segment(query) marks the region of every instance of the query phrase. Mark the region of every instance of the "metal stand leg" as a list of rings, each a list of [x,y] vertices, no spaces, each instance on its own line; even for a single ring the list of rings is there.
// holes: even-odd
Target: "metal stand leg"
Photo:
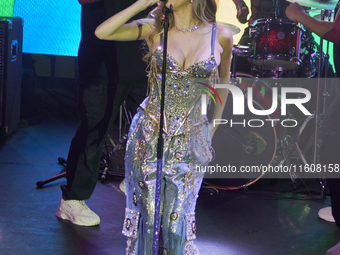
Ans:
[[[132,119],[132,115],[130,111],[126,108],[126,103],[125,100],[121,106],[120,105],[119,124],[119,139],[117,143],[115,144],[110,136],[111,135],[107,135],[113,149],[109,152],[108,148],[109,146],[105,141],[105,147],[106,153],[104,153],[104,157],[102,157],[102,161],[101,162],[104,168],[103,173],[101,177],[101,181],[104,182],[108,173],[110,164],[114,155],[117,150],[122,150],[123,148],[123,144],[127,138],[128,137],[128,133],[129,127],[131,124]],[[114,175],[116,175],[124,178],[124,174],[118,174],[118,173]],[[123,120],[123,110],[125,115],[124,117],[124,121]],[[125,126],[123,129],[123,123],[125,121]]]
[[[107,135],[111,145],[109,145],[106,141],[104,147],[105,151],[104,156],[101,160],[101,165],[103,168],[103,172],[101,176],[101,181],[105,181],[109,168],[109,166],[116,151],[122,148],[121,146],[127,138],[128,132],[128,128],[130,125],[132,120],[132,116],[131,112],[127,110],[125,100],[120,108],[119,129],[119,140],[116,145],[110,136],[111,135]],[[46,184],[59,179],[66,177],[66,168],[67,162],[64,158],[60,157],[58,159],[58,163],[62,165],[63,167],[62,171],[58,174],[50,178],[36,182],[36,187],[41,188]],[[123,134],[122,130],[123,122],[123,116],[122,111],[124,110],[125,115],[126,127]],[[120,176],[117,172],[117,176],[125,177],[124,174]],[[109,147],[114,147],[110,152]]]

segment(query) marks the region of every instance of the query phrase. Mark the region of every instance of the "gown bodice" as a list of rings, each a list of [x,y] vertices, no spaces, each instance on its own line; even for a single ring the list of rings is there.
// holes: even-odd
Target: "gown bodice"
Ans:
[[[166,64],[167,68],[166,72],[165,89],[165,126],[164,130],[167,135],[175,135],[182,132],[185,125],[189,128],[187,120],[192,118],[193,122],[189,124],[194,125],[199,122],[203,122],[203,118],[201,115],[201,96],[206,88],[203,84],[207,84],[213,87],[218,77],[218,70],[214,56],[215,30],[216,28],[214,23],[212,34],[212,45],[211,54],[207,59],[199,61],[190,66],[183,71],[177,61],[169,54],[167,54]],[[160,45],[153,53],[150,66],[149,81],[149,101],[145,109],[146,112],[156,120],[159,115],[160,109],[160,99],[162,80],[163,51]]]

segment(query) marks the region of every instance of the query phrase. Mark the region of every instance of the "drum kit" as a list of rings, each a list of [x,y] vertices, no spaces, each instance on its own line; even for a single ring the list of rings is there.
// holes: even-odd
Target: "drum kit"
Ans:
[[[233,83],[242,90],[247,99],[247,88],[251,87],[253,92],[252,102],[254,107],[260,110],[268,110],[272,105],[273,87],[296,87],[305,86],[312,94],[312,99],[308,107],[312,116],[303,116],[293,108],[289,109],[288,119],[297,120],[300,124],[294,129],[287,129],[282,125],[265,125],[258,128],[244,124],[244,120],[256,120],[261,123],[274,119],[280,119],[278,111],[264,116],[256,116],[247,110],[243,116],[232,115],[233,97],[229,95],[222,118],[226,120],[232,116],[231,121],[239,125],[220,125],[215,134],[219,138],[212,141],[215,154],[210,166],[220,166],[227,165],[237,171],[242,167],[250,166],[274,166],[290,166],[295,163],[295,171],[298,164],[318,165],[318,148],[320,144],[320,130],[322,117],[325,113],[326,100],[329,96],[326,79],[321,79],[321,76],[328,77],[328,49],[326,55],[323,54],[323,40],[320,40],[318,53],[312,43],[306,42],[305,29],[302,24],[295,23],[287,19],[262,18],[255,21],[249,28],[249,36],[253,42],[249,45],[238,45],[233,47],[232,73]],[[235,175],[216,172],[205,176],[206,183],[217,188],[229,190],[244,188],[254,183],[264,176],[264,172],[240,175]],[[332,21],[332,11],[338,1],[331,0],[326,2],[318,0],[287,0],[297,2],[311,11],[321,13],[314,18],[324,21]],[[251,71],[247,74],[238,72],[237,63],[241,59],[247,59]],[[289,170],[287,174],[293,182],[300,176],[294,171]],[[234,35],[241,31],[236,26],[227,24]],[[306,78],[308,85],[302,85],[298,82],[293,82],[298,78]],[[280,95],[277,109],[280,109]],[[323,93],[320,92],[323,84]],[[320,101],[323,96],[323,105]]]

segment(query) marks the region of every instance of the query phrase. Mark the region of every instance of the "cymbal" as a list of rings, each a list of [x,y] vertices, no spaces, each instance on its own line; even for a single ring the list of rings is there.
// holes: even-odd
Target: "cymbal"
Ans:
[[[325,17],[324,21],[330,22],[333,22],[334,21],[334,17],[332,14],[330,21],[328,19],[328,17]],[[321,14],[319,14],[312,17],[315,18],[317,20],[321,21]]]
[[[237,34],[241,31],[240,28],[239,28],[236,26],[232,24],[222,22],[218,22],[218,24],[228,27],[231,31],[232,33],[232,35],[236,35]]]
[[[313,7],[313,8],[329,10],[334,10],[335,7],[338,1],[336,0],[287,0],[287,1],[292,3],[296,2],[302,6],[309,7]]]

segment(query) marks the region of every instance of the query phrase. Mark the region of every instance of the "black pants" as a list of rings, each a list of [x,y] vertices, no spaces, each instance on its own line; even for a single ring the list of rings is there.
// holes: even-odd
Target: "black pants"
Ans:
[[[340,117],[339,113],[340,107],[340,94],[337,94],[334,99],[332,103],[327,111],[323,124],[325,127],[322,145],[320,149],[320,163],[323,165],[336,164],[340,165]],[[327,179],[327,184],[329,189],[331,200],[332,213],[335,220],[337,226],[340,228],[340,172],[335,172],[330,177],[330,174],[326,175]]]
[[[147,78],[127,82],[115,84],[78,85],[78,107],[80,123],[71,144],[67,160],[67,167],[66,171],[67,185],[61,185],[64,200],[82,200],[89,199],[93,192],[97,182],[102,148],[105,140],[108,134],[112,129],[114,121],[120,106],[124,100],[133,102],[127,102],[127,104],[133,106],[129,109],[134,113],[139,105],[145,97],[147,84]]]

